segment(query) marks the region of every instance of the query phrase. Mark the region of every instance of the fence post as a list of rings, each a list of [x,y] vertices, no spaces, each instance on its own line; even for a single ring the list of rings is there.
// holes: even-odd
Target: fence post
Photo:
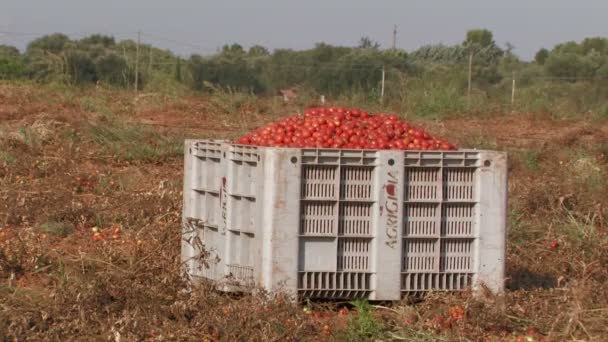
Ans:
[[[382,75],[381,88],[381,92],[380,96],[381,98],[381,102],[383,102],[384,93],[385,89],[385,69],[383,65],[382,70]]]
[[[516,82],[515,77],[515,73],[513,70],[512,75],[512,83],[511,100],[511,105],[513,111],[514,102],[515,100]]]

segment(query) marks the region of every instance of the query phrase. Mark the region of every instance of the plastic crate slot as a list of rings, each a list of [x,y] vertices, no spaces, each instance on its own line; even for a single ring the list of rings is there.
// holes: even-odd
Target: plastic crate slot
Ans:
[[[339,229],[338,231],[339,235],[362,236],[371,236],[372,207],[373,203],[340,202],[339,225]]]
[[[402,291],[410,294],[415,293],[424,292],[429,290],[454,291],[464,290],[472,286],[472,279],[473,275],[470,273],[407,273],[402,275],[401,287]]]
[[[444,200],[474,200],[474,178],[476,169],[470,168],[445,168],[443,174]]]
[[[348,270],[349,271],[367,271],[369,268],[369,258],[370,242],[369,240],[353,239],[346,239],[342,238],[338,240],[337,267],[338,271]],[[353,281],[357,281],[356,277]]]
[[[349,292],[358,291],[369,291],[371,282],[371,273],[351,272],[299,272],[298,277],[298,290],[309,291],[332,291],[336,294],[342,291],[342,295]]]
[[[472,240],[466,239],[468,240],[442,240],[441,243],[440,271],[445,272],[467,272],[471,270],[472,264]]]
[[[433,200],[438,198],[439,194],[439,179],[440,168],[405,168],[405,200]]]
[[[302,175],[302,198],[306,199],[309,198],[336,198],[336,190],[335,192],[336,182],[337,166],[308,165],[304,165]]]
[[[335,213],[336,202],[308,202],[306,201],[301,203],[301,230],[300,234],[305,235],[334,235],[334,229],[336,216]]]
[[[434,271],[436,267],[437,258],[436,247],[436,239],[404,239],[403,244],[403,261],[402,266],[404,272],[413,271]]]
[[[340,199],[355,199],[359,200],[364,199],[364,200],[371,199],[372,195],[372,186],[373,168],[365,167],[352,167],[342,166],[340,173]]]
[[[464,273],[448,273],[444,274],[440,274],[441,280],[441,286],[442,284],[441,290],[462,290],[467,288],[471,286],[472,282],[472,275]]]
[[[437,203],[406,203],[404,206],[404,236],[435,236],[437,233],[437,216],[439,204]]]
[[[442,212],[442,224],[441,235],[444,236],[467,237],[473,237],[473,231],[476,205],[473,203],[447,203],[443,205]]]

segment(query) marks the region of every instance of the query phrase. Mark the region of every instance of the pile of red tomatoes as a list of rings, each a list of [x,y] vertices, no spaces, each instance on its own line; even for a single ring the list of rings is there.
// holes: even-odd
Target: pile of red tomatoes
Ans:
[[[455,146],[445,140],[432,136],[427,132],[399,119],[396,114],[371,114],[356,108],[330,107],[316,107],[307,109],[303,115],[294,114],[284,119],[272,123],[260,129],[237,140],[236,144],[277,147],[308,148],[332,148],[380,150],[384,149],[407,150],[456,150]]]

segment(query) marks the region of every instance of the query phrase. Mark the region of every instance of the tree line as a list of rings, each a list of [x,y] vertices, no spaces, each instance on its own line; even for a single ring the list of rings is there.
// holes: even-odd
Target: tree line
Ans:
[[[424,46],[410,53],[399,49],[382,49],[379,44],[366,37],[362,38],[357,46],[349,47],[317,43],[314,48],[305,50],[277,49],[273,51],[258,45],[246,49],[238,44],[225,45],[221,50],[211,56],[193,55],[186,59],[178,56],[170,51],[147,44],[138,45],[134,40],[116,41],[113,37],[96,34],[77,40],[60,33],[47,35],[33,40],[23,52],[11,46],[0,45],[0,79],[8,80],[25,79],[41,82],[59,81],[74,85],[86,85],[100,83],[119,88],[132,88],[137,74],[139,87],[144,89],[160,82],[168,82],[186,86],[194,90],[205,91],[218,86],[261,94],[273,93],[282,88],[296,86],[312,89],[323,94],[334,95],[355,91],[378,92],[383,70],[389,82],[405,78],[451,77],[461,82],[466,82],[469,61],[472,61],[472,76],[477,87],[490,87],[515,74],[526,83],[542,77],[557,78],[567,82],[591,78],[608,78],[608,38],[586,38],[581,42],[567,42],[548,49],[540,49],[532,62],[524,62],[513,53],[514,47],[508,43],[502,48],[495,42],[491,32],[484,29],[469,30],[462,43],[449,46],[440,44]]]

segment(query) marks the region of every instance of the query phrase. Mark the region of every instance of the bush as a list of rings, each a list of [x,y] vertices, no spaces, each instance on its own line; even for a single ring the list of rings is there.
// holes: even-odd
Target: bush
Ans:
[[[551,54],[547,60],[545,66],[546,72],[551,76],[561,78],[587,78],[594,77],[596,71],[600,68],[588,57],[572,53],[564,53],[562,54]]]
[[[126,87],[133,82],[134,77],[132,72],[130,71],[125,59],[111,52],[110,54],[97,58],[95,62],[95,71],[97,78],[103,82],[116,86]]]

